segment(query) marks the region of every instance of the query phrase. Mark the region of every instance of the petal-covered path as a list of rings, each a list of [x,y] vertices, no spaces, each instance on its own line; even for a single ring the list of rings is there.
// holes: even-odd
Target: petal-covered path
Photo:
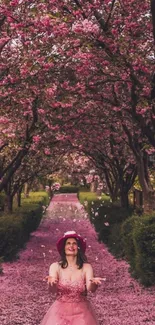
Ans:
[[[45,216],[37,231],[33,233],[29,242],[25,250],[21,252],[20,259],[14,263],[3,263],[4,275],[0,277],[0,325],[39,325],[43,316],[53,301],[53,297],[48,292],[46,283],[42,280],[48,273],[49,266],[53,261],[57,261],[59,258],[55,245],[58,238],[67,230],[75,230],[83,236],[87,238],[87,256],[94,268],[96,276],[106,277],[106,281],[101,285],[96,293],[90,297],[98,316],[101,325],[142,325],[144,324],[155,325],[155,288],[148,289],[144,289],[134,280],[130,276],[128,272],[128,264],[124,261],[117,261],[108,251],[104,244],[98,243],[96,234],[94,229],[90,223],[84,210],[79,203],[75,194],[61,195],[56,195],[49,206]]]

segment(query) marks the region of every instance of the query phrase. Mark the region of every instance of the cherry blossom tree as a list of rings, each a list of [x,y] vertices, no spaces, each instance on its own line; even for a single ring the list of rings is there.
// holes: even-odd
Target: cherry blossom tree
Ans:
[[[1,125],[1,130],[2,134],[1,141],[1,175],[0,191],[4,188],[17,170],[33,145],[42,141],[46,141],[47,150],[63,139],[63,134],[61,134],[61,123],[67,124],[73,117],[67,114],[72,104],[65,101],[65,94],[62,98],[62,91],[58,86],[58,78],[64,66],[64,50],[62,50],[64,37],[68,32],[61,13],[61,6],[50,1],[43,2],[33,1],[14,1],[2,1],[0,7],[0,17],[1,39],[0,47],[1,55]],[[65,69],[63,78],[61,75],[60,84],[65,76]],[[60,11],[57,13],[60,6]],[[3,167],[5,160],[5,167]]]
[[[155,40],[155,1],[153,0],[151,0],[151,10],[152,18],[153,30],[154,42]]]
[[[101,117],[101,113],[97,120],[96,110],[94,116],[91,116],[91,124],[87,117],[79,124],[77,124],[77,130],[74,128],[72,135],[72,139],[74,139],[74,134],[78,129],[78,140],[72,141],[72,145],[74,143],[75,148],[80,148],[90,159],[93,163],[97,170],[103,182],[106,180],[108,188],[112,201],[116,200],[120,197],[122,206],[128,207],[128,194],[133,185],[135,178],[137,174],[137,166],[135,158],[132,152],[129,147],[128,143],[128,139],[123,129],[124,128],[120,129],[120,121],[113,116],[111,120],[110,114],[107,121],[106,114],[102,113],[102,119]],[[87,134],[85,133],[85,129],[87,130]],[[114,124],[114,117],[116,122]],[[92,112],[93,115],[93,109]]]
[[[103,107],[108,105],[108,111],[112,110],[116,112],[120,112],[122,122],[124,118],[123,127],[126,131],[129,127],[128,119],[132,121],[130,134],[134,134],[132,124],[137,126],[137,131],[144,140],[142,145],[138,151],[138,156],[129,140],[129,144],[137,161],[138,173],[141,186],[144,192],[145,200],[147,203],[149,196],[155,195],[148,177],[145,177],[146,164],[145,164],[147,152],[144,149],[145,145],[155,147],[154,136],[155,131],[154,122],[154,107],[151,103],[151,82],[154,63],[153,52],[153,43],[152,26],[150,12],[150,2],[143,2],[139,7],[139,1],[126,1],[119,3],[116,1],[98,1],[97,3],[92,1],[75,1],[78,11],[77,16],[77,20],[74,24],[74,32],[78,34],[80,39],[85,40],[85,46],[75,54],[76,60],[76,73],[83,84],[83,89],[87,90],[87,103],[91,101],[98,102]]]
[[[60,154],[60,147],[59,150],[59,154],[58,152],[58,148],[54,148],[52,153],[45,154],[41,147],[38,147],[37,153],[34,151],[30,150],[28,154],[24,157],[20,166],[18,169],[9,180],[7,184],[4,188],[5,193],[6,197],[5,208],[6,211],[12,212],[13,208],[13,200],[16,194],[17,198],[17,202],[19,207],[21,204],[21,193],[23,190],[25,184],[29,184],[32,188],[33,183],[36,179],[43,178],[47,177],[50,173],[53,173],[59,170],[61,166],[62,156],[63,158],[63,154],[64,153]]]
[[[144,149],[146,144],[151,151],[155,146],[154,132],[155,134],[152,77],[154,62],[153,35],[149,1],[140,2],[139,0],[129,1],[92,0],[58,1],[41,1],[33,0],[29,1],[15,0],[8,2],[3,0],[0,6],[0,21],[1,35],[0,48],[2,61],[1,66],[1,106],[2,136],[0,144],[1,148],[1,164],[6,166],[1,171],[0,191],[4,188],[19,168],[24,158],[29,152],[35,143],[45,144],[47,151],[61,141],[65,149],[69,143],[80,150],[78,143],[80,135],[87,136],[88,127],[81,122],[86,121],[91,124],[96,115],[96,124],[101,125],[100,118],[108,120],[109,114],[113,111],[114,120],[111,124],[117,123],[117,129],[123,136],[136,160],[140,182],[147,202],[148,196],[154,194],[148,177],[145,177],[146,163],[144,167],[145,156],[149,153]],[[112,137],[114,132],[107,128],[103,132],[103,136],[98,135],[97,141]],[[152,1],[152,15],[154,18],[154,1]],[[138,142],[134,137],[138,132]],[[138,144],[138,152],[134,148]],[[74,137],[71,133],[74,128]],[[88,140],[84,144],[88,146]]]

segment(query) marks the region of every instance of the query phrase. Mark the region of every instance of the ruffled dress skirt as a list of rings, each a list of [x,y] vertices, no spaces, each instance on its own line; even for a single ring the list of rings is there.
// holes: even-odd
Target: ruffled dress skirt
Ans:
[[[40,325],[98,325],[97,319],[89,301],[87,299],[85,292],[85,287],[83,282],[79,281],[75,283],[68,283],[64,282],[59,283],[58,288],[58,293],[57,298],[47,312],[42,321]]]

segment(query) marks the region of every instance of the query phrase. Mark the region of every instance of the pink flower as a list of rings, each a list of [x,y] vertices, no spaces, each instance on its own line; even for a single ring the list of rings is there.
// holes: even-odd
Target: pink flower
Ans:
[[[54,87],[48,88],[47,87],[46,92],[49,96],[53,96],[55,93],[57,87],[56,86],[52,86]]]
[[[9,120],[8,118],[2,116],[1,118],[0,116],[0,124],[8,124]]]
[[[56,191],[58,191],[59,190],[61,186],[60,183],[56,182],[51,186],[51,190]]]
[[[75,23],[73,24],[72,29],[74,32],[82,34],[82,33],[89,34],[89,33],[97,35],[99,32],[99,26],[91,21],[90,21],[87,19],[86,19],[81,22]]]
[[[50,151],[47,147],[46,149],[45,147],[44,152],[46,155],[50,155]]]
[[[40,115],[45,115],[46,113],[44,109],[38,109],[38,113],[42,114]]]
[[[19,0],[12,0],[10,3],[11,6],[17,6],[19,2]]]
[[[35,143],[39,143],[41,139],[42,138],[38,135],[34,136],[33,135],[33,140]]]

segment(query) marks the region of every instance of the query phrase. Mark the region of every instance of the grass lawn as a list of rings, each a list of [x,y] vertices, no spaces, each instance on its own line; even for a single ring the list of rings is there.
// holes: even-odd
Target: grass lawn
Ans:
[[[85,191],[79,191],[79,195],[78,195],[80,203],[83,204],[84,204],[85,201],[90,202],[100,202],[98,201],[110,202],[110,197],[108,195],[104,194],[103,194],[100,196],[99,197],[96,193],[87,191],[83,192]]]
[[[37,206],[42,205],[47,206],[49,203],[49,196],[47,192],[43,191],[39,191],[37,192],[30,192],[28,197],[26,198],[24,197],[24,193],[22,193],[21,198],[21,207],[18,207],[17,204],[16,200],[14,200],[14,207],[13,212],[17,214],[18,212],[21,213],[25,211],[25,210],[28,211],[28,210],[34,208],[34,210]]]

